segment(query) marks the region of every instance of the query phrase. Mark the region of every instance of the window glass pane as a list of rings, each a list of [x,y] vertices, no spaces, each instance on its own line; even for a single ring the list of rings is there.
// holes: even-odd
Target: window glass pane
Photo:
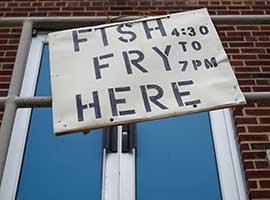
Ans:
[[[58,200],[62,199],[67,200],[82,199],[101,200],[102,154],[102,130],[92,131],[89,135],[75,134],[57,137],[53,135],[52,120],[52,112],[51,108],[34,108],[32,112],[24,155],[23,162],[17,195],[17,200]],[[48,45],[44,45],[38,81],[35,96],[47,96],[51,95],[50,89],[49,66],[49,52]]]
[[[137,130],[137,149],[136,174],[137,200],[147,200],[151,199],[160,200],[168,199],[172,200],[177,199],[183,199],[196,200],[200,199],[213,200],[217,200],[221,199],[221,194],[219,184],[210,124],[208,112],[189,115],[146,122],[138,123]]]

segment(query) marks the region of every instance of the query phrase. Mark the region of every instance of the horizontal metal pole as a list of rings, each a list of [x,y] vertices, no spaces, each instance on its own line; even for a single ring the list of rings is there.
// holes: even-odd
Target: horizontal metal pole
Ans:
[[[12,99],[13,98],[4,97],[0,97],[0,106],[2,106],[6,103],[4,102],[10,101],[14,102],[17,106],[19,108],[39,107],[51,107],[52,105],[52,97],[50,96],[38,96],[36,97],[16,97]],[[270,92],[256,92],[254,93],[244,93],[244,95],[248,102],[249,101],[270,101]]]
[[[10,17],[0,18],[0,26],[18,26],[22,25],[25,20],[32,21],[35,28],[51,29],[74,28],[75,27],[95,25],[108,22],[108,17],[102,16],[91,17],[89,16],[87,17]],[[211,17],[214,23],[221,24],[247,24],[251,25],[260,24],[270,24],[270,15],[213,15]],[[145,17],[143,16],[111,16],[110,19],[113,19],[113,22],[117,22],[137,19]]]
[[[52,97],[50,96],[46,96],[42,97],[41,96],[37,97],[26,97],[22,98],[18,97],[15,98],[15,103],[16,103],[18,108],[22,108],[37,107],[51,107],[52,105]]]
[[[248,101],[269,101],[270,103],[270,92],[253,92],[248,93],[244,93],[245,97],[247,100]]]

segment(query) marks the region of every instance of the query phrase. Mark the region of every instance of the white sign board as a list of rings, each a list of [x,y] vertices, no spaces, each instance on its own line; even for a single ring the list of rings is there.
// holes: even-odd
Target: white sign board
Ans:
[[[246,103],[230,65],[217,33],[206,9],[192,11],[163,16],[145,18],[140,20],[75,29],[57,32],[49,34],[49,38],[53,107],[53,122],[56,135],[78,131],[82,131],[120,124],[142,121],[203,111],[232,106]]]

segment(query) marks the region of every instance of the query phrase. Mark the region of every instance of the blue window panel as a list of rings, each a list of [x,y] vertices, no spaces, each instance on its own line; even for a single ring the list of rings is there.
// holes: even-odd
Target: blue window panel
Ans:
[[[136,192],[137,200],[147,200],[151,199],[158,200],[170,200],[181,199],[196,200],[200,199],[211,200],[217,200],[221,199],[221,193],[219,183],[216,163],[209,117],[208,113],[199,113],[190,115],[140,123],[137,126],[137,137],[136,184],[137,190]]]
[[[75,134],[59,137],[54,136],[52,122],[52,112],[51,108],[33,108],[28,133],[23,162],[17,195],[17,200],[57,200],[62,199],[67,200],[82,199],[101,200],[102,161],[102,130],[92,131],[87,135],[79,134]],[[51,94],[50,89],[49,66],[49,52],[48,45],[44,45],[39,76],[35,96],[48,96]]]

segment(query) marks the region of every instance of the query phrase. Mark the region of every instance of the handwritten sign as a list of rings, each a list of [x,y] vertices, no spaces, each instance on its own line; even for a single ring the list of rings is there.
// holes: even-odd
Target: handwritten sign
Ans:
[[[242,104],[246,102],[237,82],[217,33],[206,9],[201,9],[175,14],[148,18],[120,23],[110,24],[67,30],[49,34],[51,76],[53,103],[53,121],[55,134],[59,135],[78,131],[82,131],[120,124],[136,122],[221,108]]]

